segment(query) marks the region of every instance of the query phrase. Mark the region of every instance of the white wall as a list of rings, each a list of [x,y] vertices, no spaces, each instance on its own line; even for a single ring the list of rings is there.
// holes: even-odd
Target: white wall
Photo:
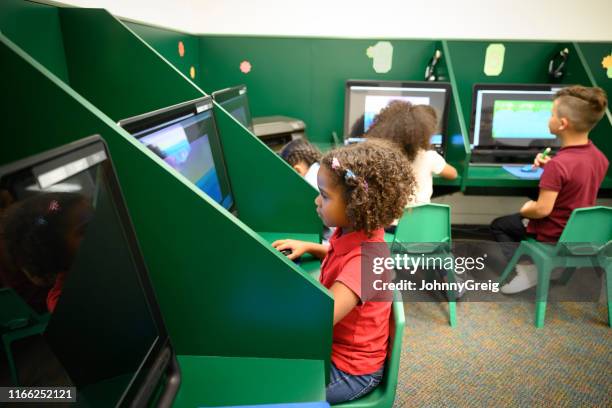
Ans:
[[[612,0],[391,0],[309,0],[143,0],[59,0],[65,3],[86,7],[103,7],[118,16],[193,33],[344,37],[421,38],[468,38],[576,40],[612,41]]]

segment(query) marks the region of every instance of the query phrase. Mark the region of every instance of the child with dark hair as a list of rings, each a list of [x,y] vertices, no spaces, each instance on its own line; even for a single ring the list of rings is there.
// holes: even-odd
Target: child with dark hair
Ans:
[[[607,97],[604,90],[598,87],[572,86],[560,89],[555,95],[549,124],[549,131],[561,140],[561,149],[553,158],[539,153],[534,160],[534,167],[542,167],[544,170],[539,182],[539,194],[537,200],[526,202],[518,213],[497,218],[491,223],[491,229],[498,242],[519,242],[530,236],[540,241],[553,243],[558,241],[573,210],[577,208],[595,206],[598,191],[608,170],[609,162],[607,158],[589,139],[589,133],[604,116],[608,105]],[[501,287],[500,292],[507,294],[515,294],[537,285],[537,270],[535,265],[520,261],[516,267],[516,276],[507,284]],[[508,246],[504,246],[506,257],[510,258],[514,251]],[[558,269],[552,273],[552,278],[557,279],[562,271]]]
[[[438,126],[436,111],[428,105],[413,105],[407,101],[393,101],[376,116],[365,137],[390,140],[400,147],[406,157],[411,164],[416,181],[416,188],[414,199],[408,204],[416,204],[429,203],[433,192],[433,175],[437,175],[450,180],[457,178],[457,172],[455,168],[447,163],[441,155],[431,148],[430,139],[436,132]]]
[[[317,188],[317,174],[320,166],[319,164],[322,154],[316,147],[306,140],[302,138],[287,143],[283,148],[280,153],[281,158],[291,165],[307,182]]]
[[[32,291],[32,285],[46,290],[46,306],[49,311],[53,311],[61,292],[64,276],[71,266],[92,214],[91,206],[84,195],[73,193],[46,193],[33,196],[17,203],[7,209],[0,220],[0,234],[3,244],[4,254],[20,276],[13,276],[11,280],[15,283],[26,277],[31,285],[21,285],[22,288],[14,287],[18,292],[21,290]]]
[[[319,195],[315,201],[318,213],[325,225],[337,228],[330,240],[329,246],[294,240],[279,240],[272,244],[278,250],[290,249],[292,253],[287,257],[294,259],[307,252],[322,259],[320,282],[332,293],[334,301],[331,381],[327,388],[327,400],[331,403],[337,403],[358,398],[372,391],[381,382],[387,351],[391,302],[374,300],[370,293],[362,290],[362,261],[370,256],[363,251],[362,243],[384,243],[384,227],[400,216],[414,188],[414,181],[408,161],[392,144],[381,141],[368,141],[339,148],[328,153],[322,159],[318,177]]]

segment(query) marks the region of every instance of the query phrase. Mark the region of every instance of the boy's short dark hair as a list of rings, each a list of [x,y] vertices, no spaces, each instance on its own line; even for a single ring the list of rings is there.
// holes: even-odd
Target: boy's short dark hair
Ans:
[[[598,87],[572,86],[560,89],[553,98],[557,101],[557,115],[568,119],[574,129],[580,132],[586,132],[591,130],[602,118],[605,112],[608,103],[606,94],[604,90]]]
[[[303,162],[310,166],[320,161],[322,154],[316,147],[306,140],[302,138],[299,138],[288,143],[284,146],[280,153],[281,158],[287,162],[292,166],[294,166],[301,162]]]
[[[414,193],[416,183],[409,162],[399,149],[391,142],[378,139],[368,141],[338,148],[325,154],[321,160],[321,164],[333,175],[335,184],[344,189],[344,197],[346,204],[346,215],[356,230],[362,230],[369,234],[376,229],[388,226],[396,219],[400,218],[409,199]],[[336,167],[332,164],[337,158]],[[355,177],[350,177],[351,172]]]
[[[402,148],[408,160],[412,162],[415,158],[419,150],[427,150],[431,147],[430,140],[432,135],[436,132],[437,126],[437,116],[435,111],[432,107],[425,105],[413,105],[409,102],[401,101],[392,101],[387,107],[383,108],[375,118],[373,123],[365,135],[368,138],[378,138],[390,140]]]

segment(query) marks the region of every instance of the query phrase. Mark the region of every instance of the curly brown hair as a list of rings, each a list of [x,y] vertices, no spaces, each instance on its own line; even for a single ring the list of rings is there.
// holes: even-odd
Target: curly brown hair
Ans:
[[[591,130],[603,117],[608,103],[606,93],[602,88],[596,87],[586,87],[579,85],[563,88],[556,93],[553,99],[558,100],[557,111],[558,116],[568,118],[575,130],[583,132]]]
[[[414,105],[409,102],[396,100],[392,102],[380,111],[365,136],[368,138],[377,138],[389,140],[401,147],[410,162],[413,162],[419,150],[427,150],[431,148],[430,138],[436,131],[438,124],[436,111],[432,107],[425,105]]]
[[[282,158],[292,166],[296,165],[302,161],[306,163],[306,165],[310,166],[321,159],[322,153],[311,143],[304,139],[300,138],[287,143],[279,153]]]
[[[382,140],[371,140],[364,142],[338,148],[329,152],[323,156],[321,163],[332,175],[334,184],[340,186],[344,192],[343,196],[346,204],[346,214],[355,230],[364,230],[370,237],[373,230],[390,225],[393,221],[401,216],[408,201],[414,194],[416,184],[410,164],[401,152],[392,143]]]

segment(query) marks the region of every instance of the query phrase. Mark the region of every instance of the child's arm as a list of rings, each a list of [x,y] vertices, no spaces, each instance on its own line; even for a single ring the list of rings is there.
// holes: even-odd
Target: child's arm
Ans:
[[[309,253],[317,258],[322,259],[326,256],[329,248],[326,245],[309,242],[290,239],[283,240],[278,240],[272,243],[272,246],[278,250],[281,251],[285,249],[289,249],[293,252],[287,257],[292,260],[293,260],[299,257],[305,253]]]
[[[553,210],[559,192],[545,189],[540,189],[538,200],[534,201],[531,200],[525,203],[521,208],[520,213],[523,217],[531,219],[538,219],[547,217]]]
[[[330,287],[334,300],[334,306],[333,325],[335,325],[345,317],[359,302],[359,297],[354,292],[341,282],[337,281]]]
[[[456,179],[458,175],[458,173],[455,167],[449,164],[446,164],[442,170],[438,175],[441,177],[445,179],[452,180]]]

